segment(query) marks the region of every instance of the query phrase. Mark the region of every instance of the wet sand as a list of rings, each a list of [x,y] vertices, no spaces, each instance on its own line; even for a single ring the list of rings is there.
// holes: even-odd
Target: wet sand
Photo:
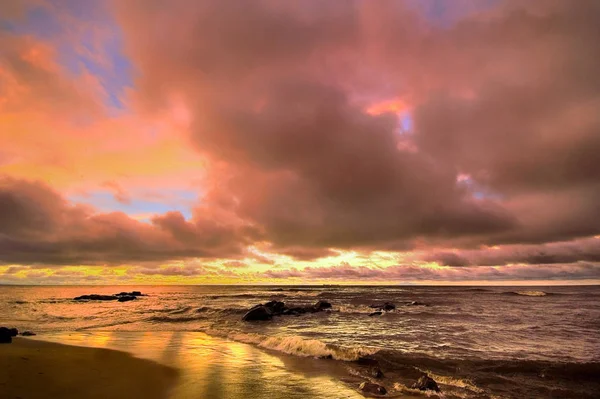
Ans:
[[[13,338],[13,344],[0,344],[0,398],[7,399],[88,398],[86,399],[131,398],[158,399],[167,398],[177,379],[178,373],[175,369],[147,360],[136,358],[126,353],[114,350],[64,345],[22,338]]]

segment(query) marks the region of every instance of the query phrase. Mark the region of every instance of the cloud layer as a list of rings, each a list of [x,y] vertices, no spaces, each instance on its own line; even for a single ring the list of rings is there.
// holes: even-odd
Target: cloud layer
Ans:
[[[8,145],[0,153],[0,172],[7,176],[0,184],[0,261],[6,264],[88,265],[178,261],[199,258],[256,262],[273,268],[236,267],[242,273],[261,273],[266,278],[296,277],[417,280],[598,278],[596,266],[600,259],[600,137],[600,53],[598,46],[600,6],[597,1],[501,1],[492,7],[479,8],[476,3],[458,2],[450,14],[433,16],[425,1],[417,7],[413,1],[367,2],[277,1],[229,2],[178,0],[169,2],[130,0],[102,7],[104,18],[118,28],[120,51],[135,72],[128,88],[121,88],[118,103],[105,78],[90,66],[75,74],[61,63],[60,42],[0,29],[0,118],[9,128],[0,137]],[[178,211],[140,216],[103,211],[69,201],[73,193],[108,192],[119,204],[132,204],[143,190],[183,190],[195,189],[199,199],[187,217]],[[340,250],[368,254],[376,250],[408,255],[413,264],[388,263],[385,272],[370,266],[304,266],[310,261],[335,258]],[[75,18],[65,7],[47,7],[48,15]],[[116,58],[103,53],[103,61],[117,72]],[[192,268],[179,275],[199,276],[201,269]],[[417,262],[434,263],[443,269],[431,269]],[[101,29],[96,32],[99,42],[106,36]]]

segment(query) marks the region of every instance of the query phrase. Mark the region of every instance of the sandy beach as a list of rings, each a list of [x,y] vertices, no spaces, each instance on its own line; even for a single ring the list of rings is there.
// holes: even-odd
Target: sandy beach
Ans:
[[[171,388],[176,381],[178,373],[175,369],[147,360],[136,358],[126,353],[114,350],[64,345],[23,338],[14,338],[12,344],[4,344],[0,346],[0,397],[4,399],[69,398],[133,398],[160,399],[168,397]]]

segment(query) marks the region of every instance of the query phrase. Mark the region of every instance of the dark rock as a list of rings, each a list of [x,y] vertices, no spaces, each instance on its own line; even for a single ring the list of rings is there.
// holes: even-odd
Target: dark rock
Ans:
[[[373,312],[369,314],[369,317],[378,316],[382,315],[382,311],[375,311],[377,312]]]
[[[119,296],[118,299],[119,302],[124,302],[134,300],[136,299],[136,296]]]
[[[373,368],[372,370],[371,368],[370,374],[373,378],[380,379],[384,377],[384,375],[380,368]]]
[[[18,329],[16,328],[8,328],[8,330],[10,334],[12,337],[16,337],[18,334]]]
[[[360,384],[359,389],[363,392],[371,394],[381,395],[385,395],[388,391],[383,386],[376,384],[368,382],[364,382]]]
[[[36,333],[35,333],[31,331],[25,331],[20,334],[23,336],[36,336]]]
[[[141,296],[146,296],[139,291],[132,291],[130,292],[121,292],[117,294],[114,295],[117,296],[132,296],[136,297]]]
[[[432,378],[427,375],[422,375],[416,383],[412,385],[413,390],[414,389],[418,389],[422,391],[429,390],[440,392],[440,390],[436,382]]]
[[[90,294],[88,295],[84,295],[74,298],[74,300],[93,300],[104,301],[117,300],[118,298],[117,296],[111,295],[106,295]]]
[[[319,311],[332,308],[332,304],[326,301],[320,300],[312,307],[317,311]]]
[[[283,315],[292,315],[296,316],[307,313],[309,310],[309,309],[301,307],[291,307],[293,308],[288,308],[283,311],[282,314]]]
[[[261,305],[257,305],[251,309],[243,316],[242,321],[260,321],[271,320],[273,316],[272,312],[268,307]]]
[[[386,302],[382,304],[373,304],[368,307],[375,309],[376,309],[380,311],[391,311],[396,309],[396,305],[390,302]]]
[[[12,341],[12,333],[11,329],[4,327],[0,327],[0,343],[11,343]]]
[[[262,306],[264,306],[270,310],[273,315],[281,315],[286,308],[284,302],[276,301],[271,301],[266,303]]]

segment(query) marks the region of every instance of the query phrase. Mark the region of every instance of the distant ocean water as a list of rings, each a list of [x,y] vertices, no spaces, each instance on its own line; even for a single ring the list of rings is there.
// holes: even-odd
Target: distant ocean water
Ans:
[[[45,287],[1,286],[0,291],[0,324],[37,332],[41,338],[69,332],[87,333],[114,332],[124,338],[145,332],[199,332],[301,357],[333,358],[341,362],[352,362],[361,359],[375,361],[401,384],[407,367],[427,372],[441,383],[447,398],[534,398],[538,397],[585,398],[600,398],[600,286],[540,287],[458,287],[352,286],[162,286],[118,287],[97,286]],[[252,305],[278,299],[289,305],[308,305],[324,299],[333,305],[331,311],[295,316],[281,316],[265,322],[242,322],[241,317]],[[87,293],[108,294],[138,289],[149,295],[130,302],[76,302],[73,298]],[[396,310],[371,317],[369,304],[394,302]]]

